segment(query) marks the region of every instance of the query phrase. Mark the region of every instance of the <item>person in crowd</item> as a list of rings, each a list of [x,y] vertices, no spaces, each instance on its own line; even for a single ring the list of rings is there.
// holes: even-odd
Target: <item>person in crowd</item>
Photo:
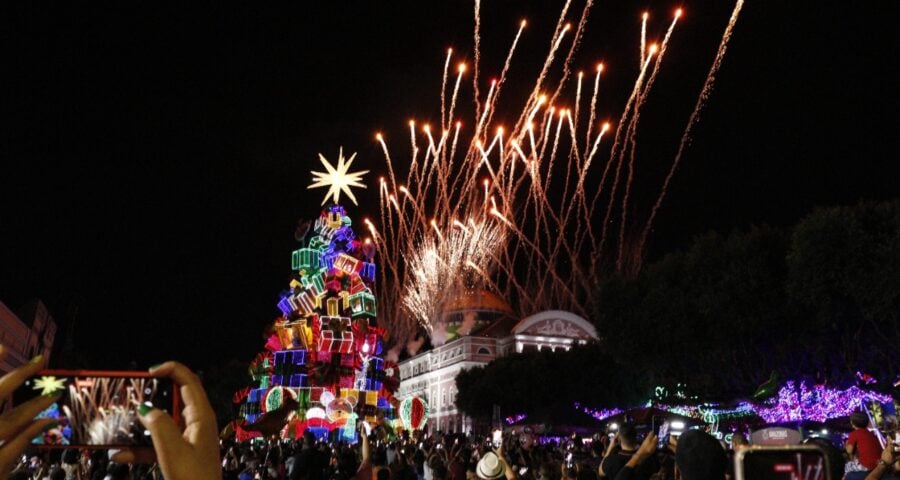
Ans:
[[[866,477],[866,474],[874,469],[877,465],[879,460],[880,444],[874,434],[868,430],[869,420],[868,416],[865,412],[856,411],[850,417],[850,423],[854,429],[850,434],[845,444],[845,448],[848,455],[855,460],[859,466],[853,471],[848,472],[846,476],[847,480],[861,480]]]
[[[726,479],[727,461],[725,452],[718,440],[707,433],[699,430],[689,430],[679,437],[675,451],[675,477],[684,480],[722,480]],[[655,456],[657,437],[651,433],[645,439],[626,464],[618,473],[614,480],[631,480],[636,478],[637,469],[644,463]]]
[[[309,431],[305,431],[302,436],[300,449],[294,454],[291,471],[288,477],[292,480],[322,480],[326,461],[323,457],[323,453],[317,449],[315,436]]]
[[[866,475],[865,480],[896,480],[900,479],[900,456],[895,451],[897,444],[889,437],[888,437],[878,462],[874,468]]]
[[[635,427],[631,422],[622,424],[607,450],[607,455],[600,464],[599,473],[601,478],[615,479],[619,471],[625,466],[638,450],[639,446]],[[640,463],[633,479],[647,480],[660,469],[655,455]]]

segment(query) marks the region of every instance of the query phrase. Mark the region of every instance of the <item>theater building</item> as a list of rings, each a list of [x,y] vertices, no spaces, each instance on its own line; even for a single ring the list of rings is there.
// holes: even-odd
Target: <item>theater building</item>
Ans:
[[[466,432],[474,429],[471,419],[461,414],[455,407],[456,389],[455,378],[460,371],[486,364],[498,357],[529,351],[568,350],[574,345],[585,344],[598,338],[593,325],[582,317],[567,311],[548,310],[520,319],[515,317],[510,306],[497,295],[484,291],[468,293],[448,308],[445,317],[446,328],[438,332],[438,337],[445,336],[447,342],[402,361],[399,365],[401,382],[396,396],[401,399],[416,395],[427,400],[429,407],[428,427],[431,431]]]

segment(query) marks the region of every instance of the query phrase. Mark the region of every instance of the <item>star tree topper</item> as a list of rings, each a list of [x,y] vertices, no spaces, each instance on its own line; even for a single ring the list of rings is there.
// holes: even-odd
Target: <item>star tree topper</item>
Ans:
[[[342,191],[357,205],[357,201],[350,188],[354,187],[367,188],[364,184],[360,183],[362,176],[370,171],[359,171],[350,173],[349,169],[356,155],[356,152],[346,161],[343,155],[342,146],[339,152],[338,163],[336,167],[332,166],[322,154],[318,154],[321,162],[326,169],[327,173],[312,171],[314,183],[310,184],[307,189],[326,187],[330,188],[322,202],[323,206],[328,200],[330,196],[334,203],[338,203],[339,196]]]

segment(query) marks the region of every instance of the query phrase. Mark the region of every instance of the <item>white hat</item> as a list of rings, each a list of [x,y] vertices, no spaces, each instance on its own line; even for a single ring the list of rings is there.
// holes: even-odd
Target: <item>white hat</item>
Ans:
[[[495,453],[491,452],[487,452],[479,461],[476,468],[476,472],[478,477],[483,480],[496,480],[504,476],[504,467]]]

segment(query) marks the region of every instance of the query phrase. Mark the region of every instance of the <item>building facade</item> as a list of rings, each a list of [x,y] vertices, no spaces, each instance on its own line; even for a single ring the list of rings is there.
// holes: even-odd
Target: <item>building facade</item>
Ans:
[[[46,361],[49,361],[57,329],[56,323],[44,303],[38,300],[30,303],[20,310],[18,315],[0,301],[0,342],[8,352],[0,362],[0,372],[5,373],[24,364],[36,355],[43,355]]]
[[[539,313],[514,322],[499,318],[482,329],[402,361],[399,365],[401,382],[396,396],[401,400],[415,395],[427,400],[429,408],[428,428],[432,431],[457,432],[468,432],[476,429],[471,419],[460,413],[455,406],[456,392],[456,376],[462,370],[485,365],[496,358],[520,352],[549,350],[553,351],[568,350],[573,346],[587,343],[598,338],[594,326],[582,317],[566,311],[552,310]]]

